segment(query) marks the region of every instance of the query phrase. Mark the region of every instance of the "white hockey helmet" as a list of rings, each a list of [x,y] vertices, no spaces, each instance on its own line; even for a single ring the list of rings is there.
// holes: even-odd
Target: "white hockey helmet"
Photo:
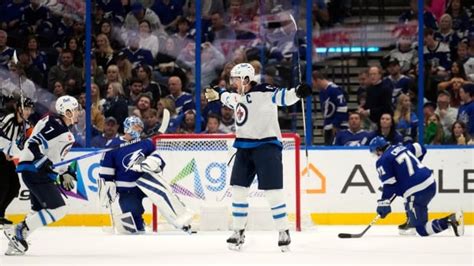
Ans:
[[[78,109],[79,107],[78,101],[74,97],[66,95],[58,98],[56,102],[56,110],[59,115],[65,116],[67,110],[69,110],[71,112]]]
[[[231,70],[230,75],[231,79],[233,78],[237,78],[237,77],[241,79],[242,83],[248,78],[248,82],[253,81],[254,81],[255,77],[255,70],[253,66],[251,64],[247,63],[242,63],[235,65]]]

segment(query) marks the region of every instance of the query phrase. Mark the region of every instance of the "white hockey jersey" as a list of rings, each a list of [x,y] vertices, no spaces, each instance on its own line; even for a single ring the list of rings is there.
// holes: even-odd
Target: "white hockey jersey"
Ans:
[[[299,99],[295,94],[295,89],[277,88],[267,84],[256,84],[249,91],[242,95],[232,92],[222,92],[220,98],[222,103],[234,109],[236,125],[236,140],[233,147],[240,148],[253,148],[266,143],[273,143],[281,146],[281,133],[278,121],[278,110],[277,106],[285,106],[295,104]]]
[[[20,154],[19,163],[17,168],[17,172],[25,172],[23,171],[37,172],[46,161],[48,159],[54,164],[61,162],[70,150],[75,140],[73,135],[69,130],[69,129],[60,118],[52,116],[46,116],[36,124],[31,135],[26,142],[24,148]],[[54,168],[54,171],[59,174],[63,173],[67,170],[68,166],[67,164],[60,167]]]

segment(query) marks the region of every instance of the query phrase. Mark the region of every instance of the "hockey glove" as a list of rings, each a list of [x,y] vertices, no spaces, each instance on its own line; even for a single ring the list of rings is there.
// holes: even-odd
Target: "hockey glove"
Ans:
[[[98,183],[99,185],[99,199],[101,206],[106,207],[108,207],[112,205],[116,198],[117,197],[116,186],[115,182],[111,181],[105,181],[105,180],[101,178]]]
[[[160,173],[166,164],[164,162],[158,154],[151,154],[144,160],[140,162],[135,164],[130,168],[132,171],[139,172],[144,172],[152,174]]]
[[[211,88],[210,87],[206,88],[205,92],[205,96],[206,98],[209,102],[219,100],[220,98],[220,88],[216,86],[215,86]]]
[[[64,173],[59,175],[59,180],[62,187],[63,188],[67,191],[73,190],[75,186],[73,181],[77,179],[75,173],[66,172]]]
[[[305,98],[312,95],[312,91],[311,86],[305,83],[299,83],[301,84],[297,85],[295,92],[296,92],[297,97],[301,98]]]
[[[377,210],[376,210],[378,214],[379,214],[382,219],[386,217],[391,211],[390,200],[386,199],[384,200],[380,199],[382,200],[378,200],[378,205]]]

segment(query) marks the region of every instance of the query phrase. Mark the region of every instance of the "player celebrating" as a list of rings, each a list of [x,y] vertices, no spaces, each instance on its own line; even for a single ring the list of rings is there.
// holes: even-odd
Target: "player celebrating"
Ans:
[[[237,89],[237,93],[230,92],[216,88],[206,90],[206,98],[210,101],[220,100],[224,104],[234,109],[236,122],[236,138],[234,146],[237,150],[231,176],[232,195],[233,235],[227,239],[230,249],[240,249],[245,239],[244,231],[247,219],[249,205],[247,199],[250,185],[257,173],[258,179],[258,188],[265,191],[265,195],[270,205],[274,221],[279,232],[279,239],[278,244],[284,252],[291,242],[289,233],[286,207],[283,190],[283,177],[281,133],[279,128],[277,106],[292,105],[300,99],[311,95],[311,88],[306,84],[300,84],[294,89],[279,89],[266,84],[258,84],[254,81],[255,73],[254,69],[249,63],[242,63],[233,67],[230,74],[230,84]]]
[[[401,196],[405,199],[405,209],[409,216],[408,221],[409,225],[415,228],[417,232],[420,236],[427,236],[444,231],[451,225],[456,236],[460,236],[464,234],[463,212],[454,213],[442,219],[436,219],[428,221],[428,210],[427,206],[436,194],[436,183],[433,175],[432,170],[423,165],[418,158],[422,156],[426,153],[426,149],[418,143],[410,144],[406,146],[400,145],[391,145],[382,137],[378,136],[371,140],[369,147],[371,152],[376,154],[378,158],[376,165],[378,174],[383,186],[382,196],[378,203],[377,212],[381,218],[385,218],[391,211],[390,203],[392,195]]]
[[[19,163],[17,170],[31,194],[31,199],[32,213],[28,215],[25,219],[14,227],[4,231],[5,234],[9,240],[9,243],[6,255],[23,255],[28,249],[28,244],[26,238],[36,229],[59,220],[66,214],[66,208],[65,203],[56,184],[58,177],[62,187],[68,191],[74,188],[75,173],[69,171],[67,165],[52,169],[52,165],[62,161],[74,143],[74,139],[73,134],[69,131],[69,127],[73,124],[77,123],[78,111],[79,106],[77,100],[70,96],[60,96],[56,102],[56,110],[59,116],[46,116],[37,123],[20,154]]]
[[[12,160],[14,158],[18,158],[20,152],[23,148],[24,143],[26,139],[26,131],[31,129],[30,125],[27,121],[29,117],[33,112],[34,104],[29,98],[20,98],[17,102],[14,112],[11,113],[0,118],[0,148],[3,152],[0,156],[0,169],[2,169],[2,185],[0,188],[0,226],[13,224],[12,222],[5,218],[5,211],[8,206],[17,195],[20,189],[20,185],[18,175],[15,170],[15,165]]]
[[[150,139],[141,140],[140,136],[144,126],[139,117],[131,116],[124,121],[124,135],[113,139],[108,147],[121,147],[106,153],[101,161],[101,166],[99,174],[101,179],[99,191],[99,196],[103,206],[111,208],[118,191],[119,197],[119,204],[123,214],[118,216],[118,221],[114,222],[117,230],[123,233],[139,233],[145,231],[143,217],[144,209],[142,204],[143,198],[148,197],[160,210],[167,220],[177,228],[190,233],[191,229],[190,222],[193,215],[172,191],[172,189],[164,179],[159,175],[166,164],[156,150],[155,145]]]

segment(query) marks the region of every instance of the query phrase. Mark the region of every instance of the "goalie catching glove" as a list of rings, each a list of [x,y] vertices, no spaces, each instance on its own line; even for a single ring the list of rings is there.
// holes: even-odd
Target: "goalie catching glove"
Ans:
[[[165,167],[165,163],[164,161],[159,154],[155,151],[147,157],[147,158],[140,162],[135,163],[130,169],[131,170],[137,172],[144,172],[152,174],[160,173],[163,169]]]

